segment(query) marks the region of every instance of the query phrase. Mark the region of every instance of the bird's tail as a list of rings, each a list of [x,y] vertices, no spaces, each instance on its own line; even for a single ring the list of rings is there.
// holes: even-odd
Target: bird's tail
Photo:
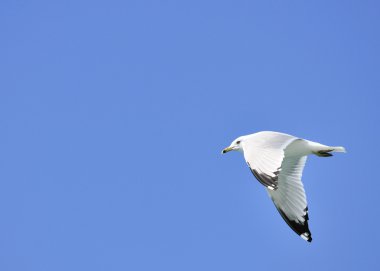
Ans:
[[[336,152],[341,152],[345,153],[346,151],[346,150],[344,147],[340,146],[336,146],[334,147],[330,147],[334,150],[331,151]]]
[[[346,151],[344,147],[340,146],[324,146],[324,147],[313,153],[317,155],[318,156],[323,157],[327,157],[334,156],[329,152],[341,152],[345,153]]]

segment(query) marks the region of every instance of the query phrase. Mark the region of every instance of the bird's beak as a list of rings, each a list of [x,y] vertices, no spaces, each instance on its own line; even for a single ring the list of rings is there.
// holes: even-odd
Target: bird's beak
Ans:
[[[233,150],[233,147],[228,147],[224,149],[223,148],[222,154],[226,153]]]

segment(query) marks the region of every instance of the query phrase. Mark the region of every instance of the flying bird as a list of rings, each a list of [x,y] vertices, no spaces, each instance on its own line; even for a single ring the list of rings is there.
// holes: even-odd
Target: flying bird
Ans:
[[[279,213],[293,231],[302,237],[306,241],[311,242],[312,238],[308,223],[308,208],[305,191],[301,180],[302,174],[308,155],[313,154],[322,157],[328,157],[332,156],[331,152],[345,152],[345,147],[334,147],[321,144],[282,133],[269,131],[263,131],[257,133],[241,136],[234,140],[229,147],[225,148],[221,153],[226,153],[230,151],[237,151],[242,152],[249,168],[258,181],[267,188],[268,193]]]

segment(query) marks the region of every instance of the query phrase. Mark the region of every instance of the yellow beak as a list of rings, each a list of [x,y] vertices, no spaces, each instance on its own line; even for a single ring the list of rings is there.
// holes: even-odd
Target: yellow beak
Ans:
[[[226,153],[233,150],[233,147],[228,147],[224,149],[223,148],[222,154]]]

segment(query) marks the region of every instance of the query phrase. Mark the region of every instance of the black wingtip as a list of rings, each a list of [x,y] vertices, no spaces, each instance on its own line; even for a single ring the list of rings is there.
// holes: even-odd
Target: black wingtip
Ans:
[[[306,232],[301,234],[300,233],[300,237],[306,241],[310,243],[311,243],[312,239],[311,234],[310,232]]]
[[[302,223],[300,223],[294,220],[290,220],[283,211],[279,208],[277,208],[277,209],[282,217],[292,230],[297,233],[300,237],[306,241],[311,242],[312,240],[311,233],[308,226],[308,207],[307,207],[303,210],[307,213],[304,216],[305,221]]]

